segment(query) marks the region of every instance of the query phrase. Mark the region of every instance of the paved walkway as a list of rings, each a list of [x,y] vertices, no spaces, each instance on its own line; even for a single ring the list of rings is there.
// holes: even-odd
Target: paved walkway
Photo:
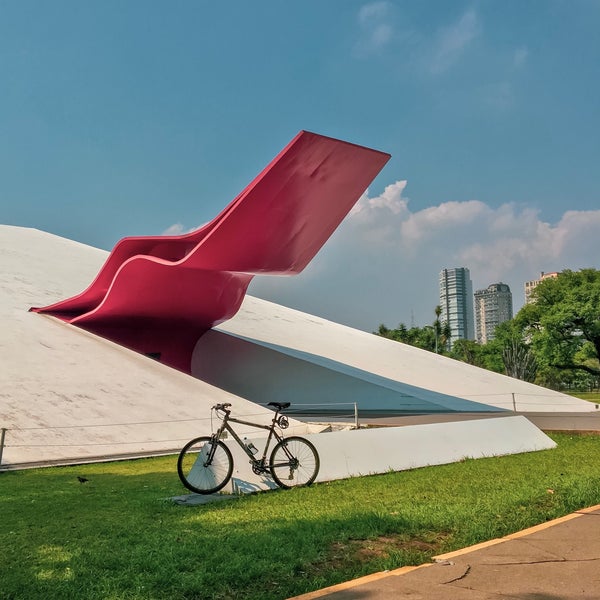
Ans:
[[[408,567],[376,574],[297,597],[293,600],[325,599],[330,600],[367,600],[392,599],[429,600],[600,600],[600,505],[599,505],[506,537],[436,557],[435,562],[417,567]]]

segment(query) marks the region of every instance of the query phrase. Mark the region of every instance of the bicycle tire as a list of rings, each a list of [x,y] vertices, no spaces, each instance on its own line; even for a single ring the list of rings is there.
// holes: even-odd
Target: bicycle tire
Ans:
[[[272,477],[279,487],[288,488],[311,485],[317,477],[320,466],[320,459],[317,451],[313,444],[304,438],[295,436],[291,436],[279,442],[274,448],[271,454],[269,466]],[[293,464],[294,458],[297,464]],[[289,458],[288,453],[293,458]]]
[[[224,487],[231,478],[233,470],[233,458],[230,450],[221,440],[217,441],[213,459],[210,465],[206,465],[202,460],[208,453],[214,441],[210,436],[203,436],[194,439],[187,443],[180,452],[177,463],[177,469],[180,480],[187,489],[200,494],[210,494],[215,493]]]

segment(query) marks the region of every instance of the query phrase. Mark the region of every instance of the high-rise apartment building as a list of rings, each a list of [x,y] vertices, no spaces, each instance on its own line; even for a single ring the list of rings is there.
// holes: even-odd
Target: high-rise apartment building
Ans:
[[[474,295],[475,303],[476,337],[478,343],[483,344],[494,339],[496,326],[513,318],[513,311],[512,294],[508,285],[501,282],[489,285],[487,289],[477,290]]]
[[[559,273],[557,272],[553,272],[547,273],[541,272],[539,279],[528,281],[524,283],[525,291],[525,303],[527,304],[531,302],[531,294],[533,290],[539,283],[545,279],[558,277]]]
[[[470,277],[469,269],[464,267],[444,269],[440,272],[439,281],[440,289],[439,296],[442,312],[440,317],[441,323],[448,322],[451,333],[450,340],[450,346],[458,339],[475,339],[474,328],[472,283]]]

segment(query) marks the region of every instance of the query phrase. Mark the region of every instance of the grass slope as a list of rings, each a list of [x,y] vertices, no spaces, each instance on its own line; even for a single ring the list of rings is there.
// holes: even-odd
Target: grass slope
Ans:
[[[376,571],[428,561],[431,556],[512,532],[568,513],[576,509],[600,503],[600,436],[555,434],[558,449],[491,459],[468,460],[460,463],[316,485],[309,488],[269,492],[196,507],[177,506],[168,498],[185,492],[176,477],[174,457],[69,467],[0,473],[0,599],[44,598],[49,599],[280,599]],[[76,476],[86,477],[89,481],[81,484]]]

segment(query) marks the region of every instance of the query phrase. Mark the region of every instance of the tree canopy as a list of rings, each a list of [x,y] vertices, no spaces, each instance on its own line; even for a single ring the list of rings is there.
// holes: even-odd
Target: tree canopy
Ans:
[[[532,302],[524,306],[513,319],[500,324],[495,329],[495,339],[483,345],[471,340],[457,340],[449,350],[448,343],[450,332],[447,323],[440,323],[440,307],[435,308],[435,319],[432,325],[408,328],[402,323],[394,330],[380,324],[377,334],[427,350],[446,354],[452,358],[491,370],[550,387],[596,387],[600,379],[600,271],[591,268],[575,271],[565,270],[556,278],[543,280],[532,292]]]
[[[380,324],[376,334],[386,338],[401,342],[426,350],[437,353],[444,353],[447,349],[451,333],[448,323],[440,323],[441,307],[437,305],[434,310],[435,318],[433,324],[422,327],[413,326],[409,328],[403,323],[400,323],[397,328],[393,329],[388,328],[385,324]]]
[[[600,376],[600,271],[593,269],[584,269],[576,272],[568,270],[561,273],[557,278],[544,280],[532,291],[533,303],[527,305],[518,313],[516,320],[530,340],[540,364],[560,369],[572,369],[584,371],[595,376]]]

